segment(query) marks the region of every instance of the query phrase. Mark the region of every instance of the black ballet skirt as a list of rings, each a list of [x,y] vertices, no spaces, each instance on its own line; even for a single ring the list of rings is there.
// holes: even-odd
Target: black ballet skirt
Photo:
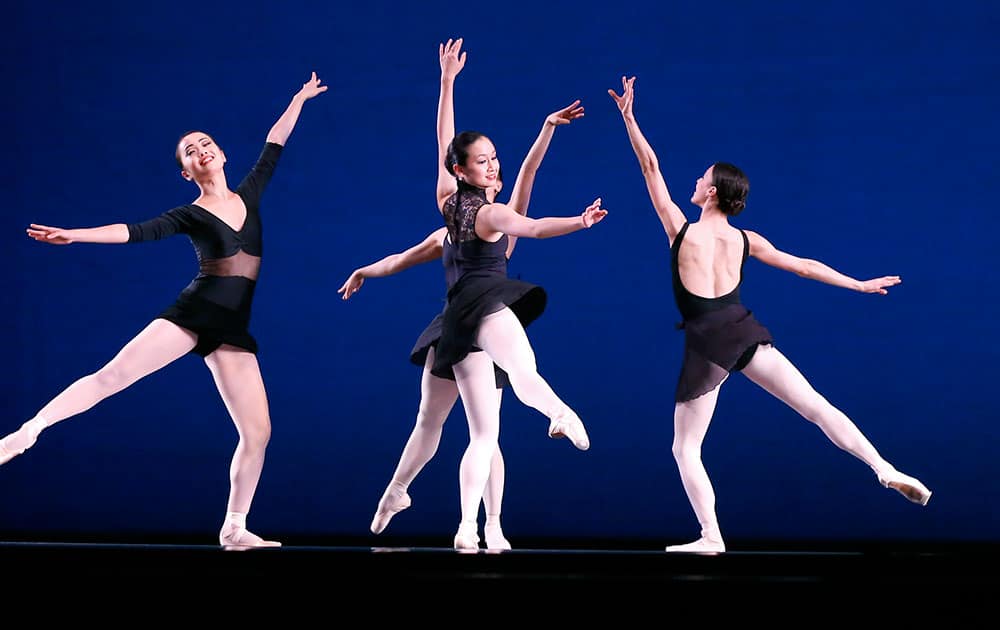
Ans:
[[[410,361],[414,364],[421,367],[425,365],[429,349],[436,346],[440,338],[443,324],[443,312],[437,315],[419,336],[410,353]],[[494,363],[495,381],[498,389],[506,388],[510,384],[508,374]],[[450,368],[439,377],[455,381],[453,372]],[[473,347],[473,352],[481,349]]]
[[[440,338],[443,319],[443,312],[436,315],[419,336],[410,353],[410,361],[414,364],[420,366],[424,366],[430,348],[436,346]],[[454,380],[453,373],[448,379]]]
[[[246,217],[243,225],[235,229],[207,210],[195,204],[179,206],[145,222],[128,224],[129,242],[158,240],[182,233],[189,236],[199,262],[199,273],[179,295],[176,301],[157,316],[195,333],[199,339],[191,352],[205,357],[224,343],[255,353],[258,349],[257,342],[249,331],[251,308],[263,250],[261,222],[259,212],[260,200],[277,164],[283,145],[266,143],[255,165],[235,190],[246,206]]]
[[[774,344],[770,332],[756,320],[748,309],[738,304],[731,304],[704,314],[681,325],[685,333],[685,344],[683,361],[675,396],[676,403],[695,399],[715,389],[730,372],[742,370],[752,357],[759,344]]]
[[[181,327],[196,333],[198,337],[196,345],[190,352],[203,357],[207,356],[224,344],[235,346],[256,354],[258,350],[257,341],[249,332],[250,309],[230,309],[203,298],[194,292],[182,292],[174,303],[157,315],[158,318],[165,319]]]
[[[748,364],[760,344],[774,344],[771,334],[740,301],[739,287],[742,282],[742,265],[748,257],[749,244],[746,235],[741,231],[744,241],[744,250],[739,282],[733,291],[717,298],[706,298],[692,294],[683,287],[678,268],[678,251],[688,226],[686,222],[675,239],[671,251],[674,296],[684,321],[677,328],[685,330],[685,344],[683,360],[675,394],[675,402],[690,401],[712,391],[722,383],[730,372],[741,370]]]
[[[543,288],[531,283],[507,277],[507,263],[506,252],[509,239],[505,233],[497,242],[486,242],[475,235],[475,219],[480,208],[487,203],[484,191],[461,184],[458,192],[447,200],[444,207],[444,216],[448,231],[443,259],[448,287],[446,306],[440,315],[440,332],[436,347],[435,359],[431,373],[442,378],[455,378],[451,367],[462,360],[471,352],[480,351],[475,342],[480,322],[486,316],[507,307],[516,315],[522,326],[526,327],[541,315],[546,306],[547,296]],[[421,339],[426,340],[435,335],[433,322]]]

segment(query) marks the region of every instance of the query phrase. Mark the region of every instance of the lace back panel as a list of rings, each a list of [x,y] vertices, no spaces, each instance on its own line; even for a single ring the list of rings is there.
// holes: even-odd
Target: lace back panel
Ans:
[[[477,238],[475,227],[476,218],[480,208],[488,203],[486,197],[485,191],[460,182],[458,191],[445,201],[443,209],[443,214],[451,241],[456,244],[471,241]]]

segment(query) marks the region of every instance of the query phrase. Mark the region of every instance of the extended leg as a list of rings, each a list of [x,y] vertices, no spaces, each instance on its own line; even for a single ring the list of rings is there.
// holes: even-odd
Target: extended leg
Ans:
[[[80,378],[49,402],[31,419],[24,423],[20,429],[0,440],[0,464],[5,463],[32,446],[43,429],[65,419],[84,412],[106,398],[124,389],[138,380],[167,365],[191,350],[196,342],[196,335],[166,320],[156,319],[123,347],[114,358],[96,372]]]
[[[878,453],[876,449],[851,420],[816,391],[799,371],[782,353],[772,346],[761,346],[756,352],[753,358],[743,371],[746,376],[770,393],[787,404],[805,418],[817,425],[830,440],[841,449],[853,455],[870,466],[883,486],[895,489],[912,502],[926,505],[932,493],[921,482],[898,471]]]
[[[430,348],[426,359],[421,382],[421,397],[416,421],[391,480],[379,502],[377,510],[370,527],[373,533],[378,534],[382,532],[395,514],[409,507],[411,502],[407,489],[417,475],[436,453],[441,438],[443,426],[458,397],[458,389],[455,382],[432,375],[430,369],[434,360],[434,348]]]

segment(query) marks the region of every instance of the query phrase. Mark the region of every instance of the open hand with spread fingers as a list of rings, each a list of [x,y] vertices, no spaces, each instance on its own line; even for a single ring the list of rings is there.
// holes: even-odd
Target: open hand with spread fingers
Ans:
[[[623,75],[622,80],[623,91],[621,97],[612,89],[608,90],[609,95],[614,99],[619,109],[623,116],[631,116],[634,99],[634,84],[636,77],[627,78]]]
[[[449,38],[447,42],[443,44],[439,44],[439,56],[442,75],[442,79],[454,79],[461,71],[464,67],[466,59],[466,53],[461,51],[463,39],[459,38],[455,40]]]
[[[550,114],[546,119],[546,123],[553,126],[556,126],[568,124],[575,120],[584,116],[584,108],[580,104],[581,100],[577,99],[568,106]]]

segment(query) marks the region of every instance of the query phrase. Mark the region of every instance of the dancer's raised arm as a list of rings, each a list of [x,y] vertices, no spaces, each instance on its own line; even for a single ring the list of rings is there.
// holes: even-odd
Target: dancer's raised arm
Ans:
[[[568,106],[557,111],[547,116],[540,132],[525,158],[516,179],[508,205],[516,212],[522,215],[526,215],[535,176],[547,150],[557,126],[568,124],[575,120],[584,116],[584,109],[580,104],[580,100],[576,100]],[[510,259],[517,240],[517,236],[509,234],[509,240],[506,256]]]
[[[466,53],[461,51],[463,39],[459,38],[455,40],[449,39],[445,44],[439,44],[439,57],[441,69],[440,90],[437,119],[438,157],[438,171],[436,195],[439,209],[443,206],[444,201],[458,189],[454,176],[447,170],[445,164],[448,147],[455,135],[454,96],[454,85],[455,79],[465,65]]]
[[[672,199],[659,167],[657,156],[639,128],[638,124],[633,112],[635,76],[628,78],[622,77],[623,92],[621,97],[609,88],[608,92],[616,103],[622,115],[629,138],[643,173],[651,200],[665,230],[671,244],[686,220],[685,215]]]
[[[311,79],[303,84],[302,88],[294,95],[289,105],[270,130],[265,141],[284,146],[298,119],[304,102],[327,90],[329,86],[320,86],[321,80],[317,78],[316,72],[312,72]]]

